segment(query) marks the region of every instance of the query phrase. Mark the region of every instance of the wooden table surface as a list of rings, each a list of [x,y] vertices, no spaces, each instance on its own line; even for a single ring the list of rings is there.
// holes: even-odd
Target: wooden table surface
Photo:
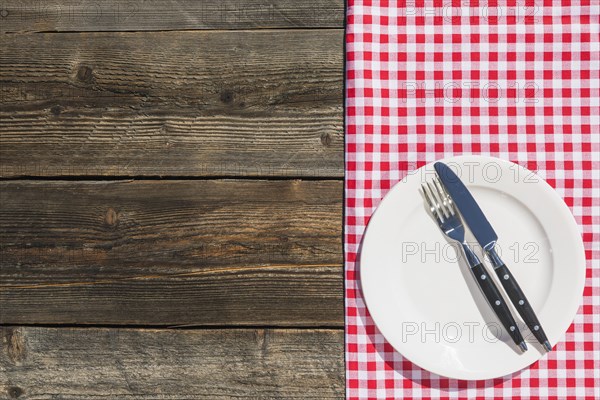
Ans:
[[[340,0],[209,0],[61,1],[11,0],[0,3],[0,189],[0,399],[61,399],[336,398],[344,398],[343,271],[342,263],[344,2]]]

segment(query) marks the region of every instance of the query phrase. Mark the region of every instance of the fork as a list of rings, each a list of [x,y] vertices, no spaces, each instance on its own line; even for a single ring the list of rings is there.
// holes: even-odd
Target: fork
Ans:
[[[427,182],[421,185],[424,196],[429,206],[431,212],[443,233],[452,240],[460,244],[475,279],[490,306],[512,339],[523,352],[527,350],[527,346],[510,310],[499,290],[492,280],[486,269],[477,256],[468,245],[465,239],[465,229],[458,212],[452,200],[438,180],[434,178],[433,183]]]

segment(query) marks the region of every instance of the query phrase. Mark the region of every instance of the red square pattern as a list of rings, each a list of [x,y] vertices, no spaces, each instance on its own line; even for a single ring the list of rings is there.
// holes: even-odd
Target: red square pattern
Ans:
[[[514,398],[587,399],[600,398],[598,383],[600,363],[600,0],[348,0],[346,39],[346,165],[344,242],[345,264],[346,382],[348,399],[488,399]],[[507,159],[532,169],[548,181],[565,200],[582,230],[587,260],[587,278],[582,304],[570,329],[552,351],[528,368],[501,379],[485,381],[461,381],[440,377],[416,366],[396,352],[377,330],[362,299],[356,262],[358,247],[370,216],[388,190],[410,171],[442,157],[463,154],[483,154]]]

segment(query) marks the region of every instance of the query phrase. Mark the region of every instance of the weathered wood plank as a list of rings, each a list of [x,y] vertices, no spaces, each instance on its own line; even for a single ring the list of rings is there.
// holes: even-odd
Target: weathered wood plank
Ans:
[[[209,325],[343,326],[341,222],[342,183],[337,181],[200,180],[196,181],[128,181],[106,182],[4,181],[0,185],[0,324],[60,323],[93,324]]]
[[[343,59],[343,30],[218,31],[1,35],[0,60],[0,177],[56,176],[296,176],[343,177],[343,119],[342,115]]]
[[[2,2],[0,32],[97,31],[134,31],[224,29],[299,28],[342,28],[344,17],[344,0],[307,0],[303,1],[285,0],[169,0],[128,0],[95,2],[91,0],[48,0],[41,2],[37,0],[10,0]]]
[[[344,398],[343,330],[162,330],[42,328],[38,327],[1,327],[0,332],[2,347],[0,354],[0,397],[11,399],[49,399],[78,400],[106,398],[135,399],[218,399],[232,398],[321,399]]]

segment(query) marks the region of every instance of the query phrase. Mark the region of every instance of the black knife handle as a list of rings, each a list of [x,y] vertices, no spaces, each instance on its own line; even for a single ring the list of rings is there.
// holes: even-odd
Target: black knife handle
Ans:
[[[480,263],[470,268],[475,278],[488,302],[507,332],[516,344],[523,349],[523,346],[525,346],[523,337],[511,312],[500,292],[489,275],[482,263]]]
[[[504,263],[494,269],[511,301],[519,313],[530,330],[541,344],[549,343],[540,323],[534,311],[518,283]]]

